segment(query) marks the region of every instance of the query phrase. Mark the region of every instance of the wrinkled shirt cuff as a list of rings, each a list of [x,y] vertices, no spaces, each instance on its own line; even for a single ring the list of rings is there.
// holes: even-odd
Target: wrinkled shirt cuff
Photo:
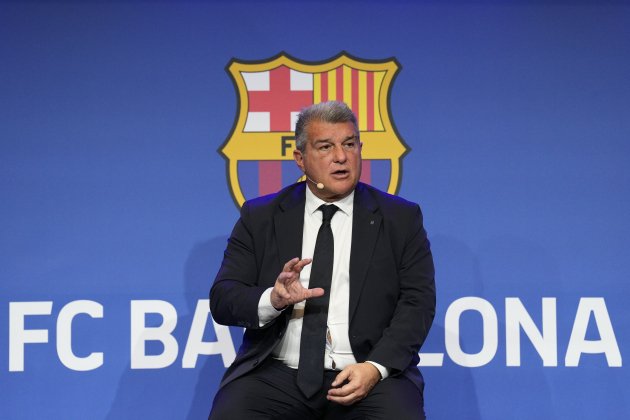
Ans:
[[[258,309],[259,327],[263,327],[281,314],[282,310],[279,311],[275,309],[271,303],[271,299],[270,299],[272,288],[270,287],[264,291],[260,298],[258,305]]]
[[[366,361],[366,362],[371,364],[377,368],[381,375],[381,380],[382,380],[386,379],[389,375],[390,371],[391,370],[383,366],[378,363],[371,361]]]

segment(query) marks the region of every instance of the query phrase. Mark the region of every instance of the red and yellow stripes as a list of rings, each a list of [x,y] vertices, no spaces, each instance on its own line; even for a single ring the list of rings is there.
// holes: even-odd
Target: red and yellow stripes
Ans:
[[[385,75],[385,71],[371,71],[357,70],[344,64],[329,71],[314,74],[314,102],[317,103],[330,100],[339,100],[345,102],[357,115],[360,131],[383,131],[384,127],[379,106],[379,99],[380,91]]]

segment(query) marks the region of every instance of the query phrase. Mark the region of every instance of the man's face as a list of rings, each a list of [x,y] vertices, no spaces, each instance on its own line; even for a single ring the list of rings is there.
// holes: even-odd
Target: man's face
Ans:
[[[359,140],[359,135],[352,122],[338,123],[331,123],[319,121],[312,121],[307,127],[306,131],[307,137],[305,152],[294,150],[294,157],[298,166],[308,177],[316,183],[321,183],[325,186],[320,191],[313,182],[307,181],[308,186],[316,196],[326,201],[333,201],[338,200],[350,194],[358,183],[361,172],[361,144]]]

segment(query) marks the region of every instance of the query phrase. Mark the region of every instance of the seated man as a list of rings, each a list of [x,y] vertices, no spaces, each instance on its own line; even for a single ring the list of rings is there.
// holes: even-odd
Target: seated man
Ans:
[[[422,377],[417,367],[419,350],[429,331],[435,313],[435,294],[433,261],[419,206],[359,182],[361,170],[361,144],[356,117],[344,103],[332,101],[317,104],[303,110],[297,119],[294,158],[307,179],[273,194],[246,202],[229,240],[222,264],[210,293],[211,314],[219,324],[247,327],[242,345],[233,364],[226,371],[214,401],[210,419],[236,419],[275,418],[290,419],[341,418],[424,419]]]

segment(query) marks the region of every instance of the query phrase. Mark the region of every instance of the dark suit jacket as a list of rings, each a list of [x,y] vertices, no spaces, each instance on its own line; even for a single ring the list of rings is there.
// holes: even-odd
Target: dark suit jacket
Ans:
[[[434,265],[419,206],[359,182],[355,190],[350,265],[349,339],[357,363],[370,360],[392,369],[392,375],[403,373],[422,390],[423,380],[417,367],[419,350],[427,335],[434,316],[435,306]],[[264,290],[273,286],[285,263],[301,254],[305,203],[305,183],[290,185],[276,194],[258,198],[245,203],[229,240],[222,264],[210,293],[210,304],[213,317],[220,324],[246,327],[242,345],[234,362],[224,375],[221,386],[250,371],[266,358],[284,334],[292,309],[288,308],[275,320],[260,329],[257,312],[259,299]]]

